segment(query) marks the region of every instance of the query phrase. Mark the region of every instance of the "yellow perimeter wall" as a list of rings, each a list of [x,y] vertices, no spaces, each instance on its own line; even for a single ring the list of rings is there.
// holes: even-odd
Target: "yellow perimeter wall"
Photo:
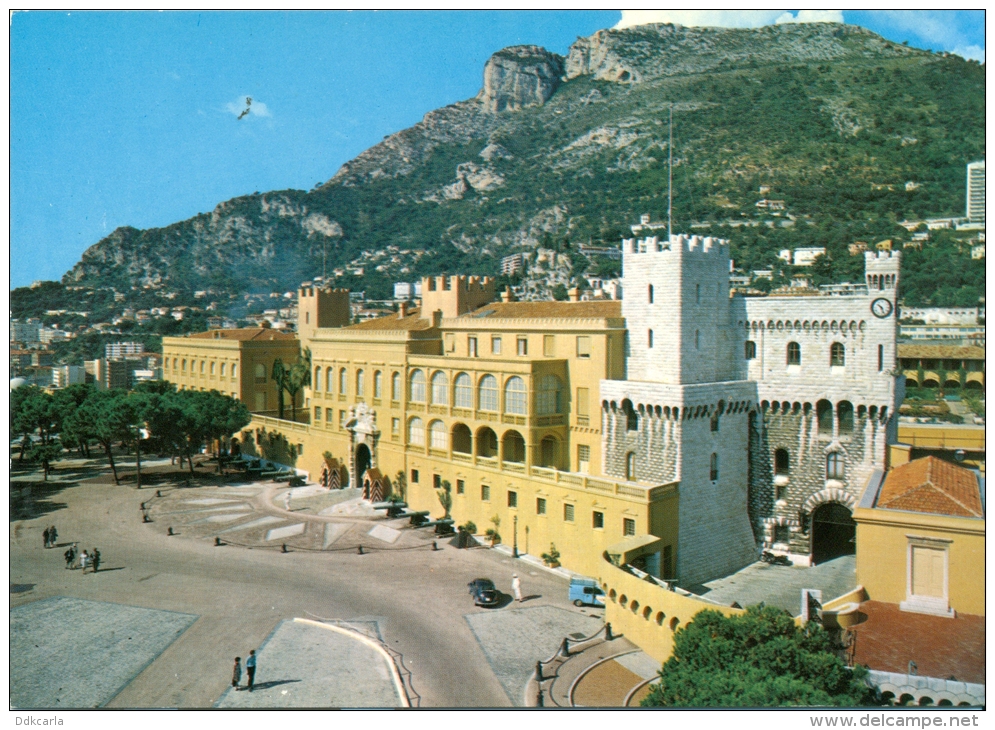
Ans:
[[[980,520],[894,510],[859,508],[852,514],[857,524],[856,544],[857,548],[856,563],[858,580],[863,586],[870,600],[897,604],[908,599],[908,549],[910,537],[923,537],[949,540],[948,574],[948,597],[950,607],[959,612],[976,615],[985,615],[985,520]]]

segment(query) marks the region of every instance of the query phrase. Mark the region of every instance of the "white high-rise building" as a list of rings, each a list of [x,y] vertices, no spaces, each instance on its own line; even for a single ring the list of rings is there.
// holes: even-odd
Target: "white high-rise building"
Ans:
[[[966,216],[972,222],[985,222],[985,161],[981,160],[967,164],[967,183]]]

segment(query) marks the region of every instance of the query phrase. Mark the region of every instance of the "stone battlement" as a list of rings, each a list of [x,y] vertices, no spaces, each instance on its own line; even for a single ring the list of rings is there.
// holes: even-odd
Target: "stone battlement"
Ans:
[[[687,236],[683,234],[675,234],[668,239],[655,236],[638,239],[632,238],[623,240],[623,253],[628,254],[637,254],[671,252],[693,253],[697,252],[704,253],[721,251],[723,247],[729,245],[727,240],[713,237]]]
[[[431,317],[434,312],[440,311],[445,318],[453,318],[493,301],[495,297],[495,280],[491,277],[456,275],[452,276],[422,277],[422,318]]]

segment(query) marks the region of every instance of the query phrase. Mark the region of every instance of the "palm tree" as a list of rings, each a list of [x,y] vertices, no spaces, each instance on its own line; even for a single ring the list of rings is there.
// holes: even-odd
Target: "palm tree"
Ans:
[[[293,365],[286,372],[286,376],[283,387],[291,397],[292,416],[292,420],[296,421],[296,396],[303,388],[311,386],[311,353],[309,348],[305,348],[303,353]]]

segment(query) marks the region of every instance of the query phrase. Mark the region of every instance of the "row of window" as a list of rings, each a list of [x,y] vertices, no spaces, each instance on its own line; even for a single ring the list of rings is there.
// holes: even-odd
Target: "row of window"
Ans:
[[[855,410],[851,402],[843,400],[837,403],[835,410],[835,418],[837,426],[837,432],[841,434],[849,434],[854,431],[856,418],[862,419],[866,417],[871,419],[880,418],[884,421],[887,417],[887,407],[878,408],[872,405],[869,409],[862,405]],[[831,402],[823,399],[818,401],[815,406],[818,431],[823,434],[832,434],[834,426],[834,408]],[[811,405],[798,403],[792,404],[788,402],[779,403],[775,401],[769,404],[763,400],[760,405],[762,410],[766,411],[770,409],[771,414],[775,415],[779,412],[784,415],[808,415],[811,411]]]
[[[846,360],[845,346],[841,343],[835,342],[830,345],[830,354],[829,363],[831,367],[844,367]],[[788,342],[786,350],[786,365],[801,365],[802,359],[801,345],[796,342]],[[756,341],[746,340],[744,347],[744,355],[747,360],[755,359],[757,355]],[[884,367],[884,345],[878,345],[878,372],[882,371]]]
[[[410,373],[408,380],[408,401],[415,403],[430,403],[436,405],[449,405],[451,397],[453,407],[470,409],[474,407],[474,386],[469,373],[459,373],[454,380],[451,393],[447,373],[437,370],[427,384],[425,372],[419,368]],[[538,381],[536,408],[539,416],[563,413],[562,381],[556,375],[545,375]],[[525,382],[520,376],[510,376],[504,383],[504,412],[519,415],[528,415],[528,395]],[[480,378],[476,388],[477,408],[482,411],[498,412],[499,408],[499,393],[498,380],[494,375],[486,374]],[[364,370],[360,369],[355,372],[355,394],[358,399],[366,396],[366,380]],[[383,373],[378,370],[373,373],[373,399],[383,398]],[[338,371],[338,394],[348,395],[348,370],[341,367]],[[401,374],[396,372],[392,374],[391,399],[397,401],[401,395]],[[333,393],[334,368],[329,367],[325,373],[325,392]],[[320,393],[322,381],[322,367],[316,367],[314,375],[315,391]]]
[[[637,481],[636,452],[627,452],[625,459],[625,479],[628,481]],[[717,481],[719,477],[719,455],[713,452],[710,457],[709,475],[711,481]]]
[[[591,338],[587,335],[576,336],[576,357],[582,359],[589,359],[591,355]],[[556,357],[556,348],[555,335],[543,335],[543,357]],[[503,346],[503,337],[498,335],[491,335],[490,340],[490,355],[502,356]],[[516,356],[524,357],[528,356],[528,336],[518,335],[516,339]],[[467,335],[467,352],[469,357],[479,357],[478,335]],[[454,353],[456,348],[456,333],[445,333],[444,338],[445,353]]]
[[[825,471],[827,479],[843,479],[845,472],[845,459],[842,452],[836,451],[826,454],[826,469]],[[790,454],[788,449],[783,448],[775,449],[774,458],[774,472],[776,476],[788,476],[790,473]]]
[[[214,361],[210,361],[209,366],[206,360],[199,360],[199,374],[205,374],[205,368],[209,368],[209,374],[213,376],[216,375],[218,362]],[[172,358],[172,371],[175,373],[186,373],[188,361],[186,359]],[[220,377],[227,377],[228,363],[220,362]],[[198,366],[198,360],[190,360],[190,373],[193,374],[197,372]],[[230,371],[231,377],[237,377],[238,368],[238,364],[231,364]],[[169,362],[167,358],[165,367],[169,368]],[[265,367],[260,365],[263,369],[263,375],[265,378]]]
[[[576,522],[576,505],[569,503],[563,503],[563,522]],[[623,536],[632,536],[636,535],[636,522],[634,518],[623,518]],[[604,511],[592,510],[592,527],[596,529],[604,529],[605,519]],[[518,509],[518,492],[513,490],[507,490],[507,507],[514,509]],[[537,497],[535,515],[547,515],[547,498]],[[482,484],[480,488],[481,502],[491,502],[491,486]],[[466,489],[465,480],[457,480],[456,487],[457,496],[465,494]],[[420,476],[417,469],[411,471],[411,481],[416,484]],[[441,488],[441,475],[434,475],[434,487]]]

